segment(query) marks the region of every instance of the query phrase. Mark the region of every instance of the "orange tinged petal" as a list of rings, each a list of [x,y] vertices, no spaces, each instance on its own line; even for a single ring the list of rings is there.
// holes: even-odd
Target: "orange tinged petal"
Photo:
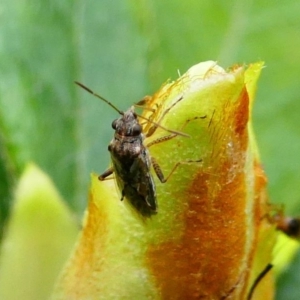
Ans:
[[[164,141],[169,133],[149,123],[144,125],[144,132],[149,134],[144,145],[151,143],[150,152],[156,159],[166,176],[177,163],[181,163],[166,183],[162,184],[156,180],[158,214],[150,218],[144,218],[127,203],[126,199],[121,202],[112,182],[100,182],[93,176],[88,212],[85,224],[73,257],[64,271],[56,289],[54,299],[242,299],[246,299],[255,280],[271,260],[271,252],[276,236],[275,226],[267,218],[269,211],[266,194],[266,178],[261,168],[250,121],[250,114],[257,80],[263,63],[252,64],[248,68],[237,66],[227,73],[214,62],[209,61],[193,67],[176,81],[166,84],[152,97],[145,98],[145,116],[167,128],[188,134],[190,138],[180,136]],[[271,273],[267,273],[255,290],[255,299],[271,299],[273,291]]]

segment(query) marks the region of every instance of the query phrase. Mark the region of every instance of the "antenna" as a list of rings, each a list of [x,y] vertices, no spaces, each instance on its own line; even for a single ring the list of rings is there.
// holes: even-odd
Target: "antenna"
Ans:
[[[109,101],[103,97],[98,94],[94,92],[90,89],[81,83],[75,81],[75,85],[76,84],[88,92],[106,103],[119,113],[119,114],[124,115],[124,112],[120,110],[114,105]],[[149,119],[138,114],[135,114],[140,118],[146,120],[151,123],[158,127],[159,127],[166,131],[176,135],[180,135],[186,137],[190,137],[189,135],[178,131],[168,129],[157,123]]]
[[[119,113],[119,114],[124,115],[124,112],[121,111],[109,101],[105,99],[105,98],[94,92],[84,85],[76,81],[75,80],[75,84],[76,84],[91,94],[95,96],[100,99],[106,103]]]
[[[158,127],[159,127],[166,131],[176,135],[180,135],[185,137],[189,137],[191,136],[185,133],[174,130],[172,130],[168,129],[161,125],[160,124],[148,119],[148,118],[142,116],[138,114],[135,114],[142,119],[146,120],[151,123]]]

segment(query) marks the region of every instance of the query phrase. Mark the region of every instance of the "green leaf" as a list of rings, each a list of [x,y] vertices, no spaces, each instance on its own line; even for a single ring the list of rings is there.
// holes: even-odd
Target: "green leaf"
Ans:
[[[2,131],[0,129],[0,177],[1,181],[0,188],[0,208],[1,206],[0,213],[0,240],[1,242],[10,208],[10,198],[12,195],[12,189],[14,176],[14,172],[13,167],[10,160],[8,148],[8,145],[5,145],[5,141],[2,135]],[[1,126],[1,120],[0,122],[0,128]]]
[[[48,177],[35,166],[31,164],[26,169],[20,180],[16,192],[16,197],[11,216],[1,249],[0,280],[0,298],[12,300],[22,299],[26,300],[39,299],[47,299],[52,291],[55,281],[60,271],[69,255],[74,243],[78,231],[78,227],[75,221]]]

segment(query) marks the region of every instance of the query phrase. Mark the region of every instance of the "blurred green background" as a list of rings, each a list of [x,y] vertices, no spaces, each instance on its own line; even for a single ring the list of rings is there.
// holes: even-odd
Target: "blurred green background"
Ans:
[[[86,205],[89,175],[93,171],[100,173],[109,165],[107,146],[112,136],[111,122],[117,116],[115,111],[74,85],[73,80],[80,81],[110,100],[123,110],[147,94],[153,94],[168,78],[177,79],[177,70],[183,73],[192,65],[204,60],[217,60],[221,66],[226,67],[236,63],[249,63],[262,60],[266,63],[259,85],[254,113],[254,125],[265,169],[269,178],[269,190],[272,201],[284,204],[288,214],[300,215],[299,170],[300,131],[299,127],[300,105],[300,86],[299,82],[300,62],[300,2],[295,0],[277,1],[258,0],[254,1],[170,0],[145,0],[83,1],[61,0],[27,1],[3,0],[0,5],[0,218],[2,228],[9,213],[14,187],[26,162],[33,161],[49,174],[73,211],[81,215]],[[277,299],[300,299],[300,254],[290,268],[279,278]]]

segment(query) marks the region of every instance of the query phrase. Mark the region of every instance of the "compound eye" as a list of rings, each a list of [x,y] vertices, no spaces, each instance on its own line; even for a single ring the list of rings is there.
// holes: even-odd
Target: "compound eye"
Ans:
[[[115,131],[116,130],[117,124],[117,119],[113,121],[112,123],[112,127]]]
[[[135,124],[132,129],[132,133],[133,135],[137,135],[141,134],[142,129],[141,125],[137,124]]]

